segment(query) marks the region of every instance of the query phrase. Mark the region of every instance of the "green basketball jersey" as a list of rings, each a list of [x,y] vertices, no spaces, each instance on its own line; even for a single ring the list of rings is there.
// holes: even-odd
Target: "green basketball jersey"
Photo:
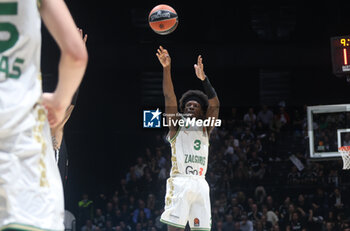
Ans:
[[[32,122],[26,116],[40,98],[41,94],[40,59],[41,49],[41,18],[38,9],[38,4],[37,0],[0,0],[0,136],[4,135],[28,128]]]
[[[175,136],[171,139],[169,139],[171,146],[172,156],[171,158],[172,166],[170,174],[171,176],[180,175],[205,176],[207,169],[208,158],[209,142],[208,134],[206,128],[201,126],[180,126]]]

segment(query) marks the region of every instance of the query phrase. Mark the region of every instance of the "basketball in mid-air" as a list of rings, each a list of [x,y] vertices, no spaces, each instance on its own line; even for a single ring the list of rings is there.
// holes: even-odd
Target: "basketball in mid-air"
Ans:
[[[163,4],[159,5],[158,5],[152,9],[148,17],[149,24],[153,31],[161,35],[166,35],[172,33],[176,28],[178,24],[178,16],[175,10],[171,7],[167,5]]]

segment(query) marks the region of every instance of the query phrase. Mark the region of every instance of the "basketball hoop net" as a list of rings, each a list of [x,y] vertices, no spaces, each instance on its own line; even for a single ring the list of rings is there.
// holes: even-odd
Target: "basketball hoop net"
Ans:
[[[343,161],[343,170],[350,169],[350,146],[341,146],[343,147],[339,147],[338,150],[341,154]]]

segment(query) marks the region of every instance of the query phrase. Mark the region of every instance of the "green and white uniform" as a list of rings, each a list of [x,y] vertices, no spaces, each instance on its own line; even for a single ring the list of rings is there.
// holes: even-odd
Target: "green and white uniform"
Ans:
[[[211,230],[211,212],[209,192],[209,186],[205,179],[207,168],[209,144],[209,140],[207,130],[203,127],[191,126],[189,127],[180,127],[176,134],[172,139],[168,139],[171,145],[172,154],[171,158],[172,166],[169,179],[167,181],[167,186],[165,200],[165,210],[161,216],[161,222],[177,227],[184,228],[188,221],[192,230]]]
[[[41,22],[37,0],[0,0],[0,230],[8,228],[15,229],[38,230],[63,230],[64,205],[62,184],[57,166],[55,162],[49,126],[45,109],[39,102],[42,91],[41,87],[40,66],[41,42]]]

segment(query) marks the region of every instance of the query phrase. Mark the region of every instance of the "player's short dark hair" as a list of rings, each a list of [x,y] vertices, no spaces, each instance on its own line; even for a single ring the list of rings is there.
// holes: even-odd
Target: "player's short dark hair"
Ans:
[[[189,90],[183,94],[179,101],[180,105],[180,111],[183,112],[186,104],[189,101],[193,100],[199,103],[204,113],[206,113],[206,111],[208,107],[208,98],[206,94],[199,90]]]

